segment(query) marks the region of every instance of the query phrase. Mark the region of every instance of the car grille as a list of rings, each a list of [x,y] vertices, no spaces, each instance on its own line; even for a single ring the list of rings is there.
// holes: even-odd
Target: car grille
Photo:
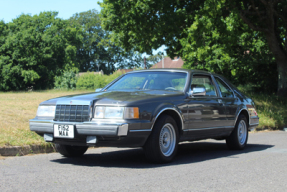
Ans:
[[[57,105],[56,108],[55,116],[54,121],[60,121],[77,122],[81,122],[88,121],[90,120],[89,105]]]

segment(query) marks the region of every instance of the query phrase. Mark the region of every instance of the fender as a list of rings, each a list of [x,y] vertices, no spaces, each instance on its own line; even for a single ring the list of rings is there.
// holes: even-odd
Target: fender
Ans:
[[[240,113],[244,110],[247,112],[248,116],[248,124],[250,124],[250,118],[248,110],[246,108],[242,108],[241,111],[240,109],[236,116],[235,120],[234,125],[235,126]]]
[[[184,128],[184,122],[182,114],[182,112],[178,109],[174,107],[168,106],[170,107],[166,107],[160,110],[155,117],[154,116],[152,127],[151,125],[151,130],[152,130],[157,119],[164,111],[171,110],[175,111],[178,115],[180,117],[182,126],[182,131]]]

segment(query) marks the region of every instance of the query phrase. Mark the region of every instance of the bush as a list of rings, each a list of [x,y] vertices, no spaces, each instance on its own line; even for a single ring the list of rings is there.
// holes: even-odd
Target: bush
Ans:
[[[256,110],[260,119],[259,122],[259,126],[255,129],[258,130],[262,130],[267,129],[274,130],[283,129],[283,127],[286,127],[287,123],[287,110],[286,112],[287,104],[287,99],[283,97],[278,97],[277,95],[270,93],[272,94],[266,94],[268,93],[263,94],[254,89],[254,85],[250,85],[240,86],[239,85],[238,89],[247,95],[251,97],[254,101],[256,106]]]
[[[78,69],[77,68],[73,68],[69,70],[63,72],[61,76],[57,76],[55,77],[54,88],[57,89],[72,89],[76,88],[77,78]]]
[[[93,89],[102,88],[104,87],[116,78],[123,74],[119,73],[121,72],[116,72],[110,75],[100,75],[91,73],[87,72],[89,73],[83,75],[79,77],[78,76],[78,80],[76,84],[77,89]]]

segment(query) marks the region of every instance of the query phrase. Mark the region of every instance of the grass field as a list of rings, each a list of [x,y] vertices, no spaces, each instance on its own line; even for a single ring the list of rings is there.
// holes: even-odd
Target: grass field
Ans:
[[[0,93],[0,146],[18,146],[36,144],[46,145],[43,138],[34,133],[29,130],[29,119],[35,118],[38,106],[41,102],[51,98],[67,95],[85,93],[91,91],[66,91],[48,90],[50,91],[30,92],[16,92]]]
[[[18,146],[35,144],[48,145],[44,142],[43,138],[34,133],[29,130],[29,120],[35,117],[38,105],[43,101],[48,99],[66,95],[77,94],[89,92],[93,90],[85,91],[67,91],[47,90],[49,91],[21,92],[16,92],[0,93],[0,108],[1,106],[0,115],[0,146]],[[260,123],[257,130],[268,129],[272,130],[276,129],[280,129],[287,125],[287,109],[287,99],[280,99],[274,95],[267,96],[262,94],[250,93],[250,92],[246,94],[251,96],[255,101],[257,109],[260,119]]]
[[[285,98],[279,98],[275,95],[268,95],[262,94],[250,93],[246,95],[249,95],[255,102],[257,111],[260,118],[259,125],[256,130],[261,130],[265,129],[274,130],[283,129],[283,127],[287,125],[287,99]]]
[[[259,125],[256,130],[261,130],[265,129],[274,130],[283,129],[284,126],[287,126],[287,98],[282,97],[278,97],[276,94],[272,94],[260,93],[258,91],[254,91],[254,87],[251,86],[253,85],[247,85],[243,86],[238,87],[241,91],[254,100],[258,114],[260,118]]]

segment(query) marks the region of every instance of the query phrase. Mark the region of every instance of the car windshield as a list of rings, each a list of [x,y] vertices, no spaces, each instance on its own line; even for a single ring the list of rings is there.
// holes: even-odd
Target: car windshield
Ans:
[[[183,91],[186,83],[187,77],[187,73],[181,72],[163,72],[151,71],[149,72],[139,72],[127,74],[125,75],[109,87],[107,90],[121,90],[128,89],[149,90],[164,90],[179,91]]]

